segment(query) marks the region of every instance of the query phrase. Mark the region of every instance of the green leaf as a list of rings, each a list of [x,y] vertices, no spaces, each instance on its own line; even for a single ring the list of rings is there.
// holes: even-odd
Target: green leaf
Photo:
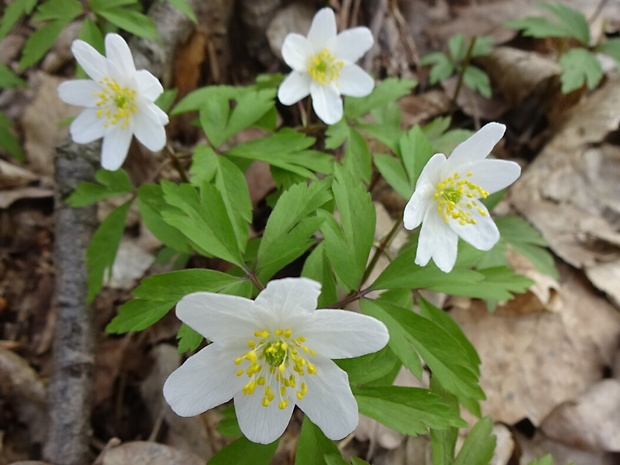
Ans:
[[[477,57],[489,55],[493,50],[494,46],[494,42],[492,37],[484,36],[478,36],[473,48],[471,56],[473,57]]]
[[[569,50],[560,57],[559,62],[563,71],[561,77],[561,89],[564,94],[580,88],[586,83],[589,90],[594,89],[599,83],[603,76],[603,72],[600,63],[594,54],[585,49],[579,48],[575,48]]]
[[[415,81],[407,79],[390,78],[378,83],[372,93],[365,97],[360,98],[348,97],[345,100],[345,118],[357,118],[366,114],[372,110],[397,100],[401,97],[408,95],[417,84]]]
[[[326,138],[325,143],[325,147],[328,149],[335,149],[339,147],[346,141],[349,136],[349,127],[347,123],[346,119],[343,118],[338,122],[328,127],[325,133]]]
[[[404,132],[400,127],[400,125],[396,126],[389,124],[373,124],[360,122],[356,126],[356,128],[371,136],[388,147],[391,151],[398,152],[398,143]]]
[[[107,8],[98,10],[97,13],[121,29],[143,38],[150,40],[159,40],[159,34],[152,19],[142,13],[131,9],[119,7]]]
[[[89,0],[89,5],[92,10],[97,13],[102,10],[124,6],[134,5],[138,4],[139,0]]]
[[[300,435],[297,443],[297,447],[294,465],[328,465],[325,457],[328,455],[341,455],[339,450],[334,443],[323,434],[323,432],[306,417],[303,421]]]
[[[350,127],[348,141],[345,152],[345,156],[343,164],[347,170],[351,172],[356,178],[361,180],[368,184],[372,174],[372,164],[370,152],[367,144],[365,140],[359,132]]]
[[[207,461],[208,465],[268,465],[276,451],[279,441],[277,440],[267,445],[251,442],[243,436],[221,449]]]
[[[22,52],[22,56],[19,63],[19,68],[23,70],[39,61],[52,46],[61,31],[70,20],[62,19],[47,23],[30,35]]]
[[[0,148],[3,149],[19,161],[25,162],[25,156],[19,140],[14,133],[13,123],[4,113],[0,112]]]
[[[598,45],[595,50],[600,53],[606,54],[610,57],[616,62],[616,66],[620,69],[620,38],[612,38],[603,43]]]
[[[401,362],[394,352],[388,347],[384,347],[383,349],[363,356],[353,358],[336,360],[336,364],[341,368],[346,371],[351,385],[359,387],[366,386],[391,384],[401,366]],[[389,377],[388,381],[384,381],[385,377]]]
[[[573,37],[580,41],[583,46],[589,46],[590,34],[588,22],[584,15],[579,11],[572,8],[561,3],[549,3],[541,2],[537,6],[552,13],[566,28],[570,33],[569,37]]]
[[[492,433],[492,428],[493,424],[490,417],[484,417],[476,423],[465,440],[454,462],[454,465],[488,465],[493,455],[496,444],[496,438]]]
[[[246,180],[242,171],[233,163],[225,157],[217,155],[213,149],[207,146],[198,146],[195,152],[190,170],[192,184],[197,185],[213,182],[219,191],[226,206],[227,211],[230,216],[240,250],[244,250],[249,234],[248,224],[252,222],[252,205]]]
[[[458,63],[464,60],[466,57],[468,46],[467,40],[463,34],[459,33],[451,36],[448,40],[448,49],[452,63]]]
[[[33,17],[33,21],[39,22],[39,21],[62,20],[68,22],[80,15],[83,11],[83,5],[77,0],[49,0],[42,4],[37,8],[37,12]]]
[[[334,303],[338,300],[337,290],[335,277],[328,261],[323,243],[319,243],[310,254],[305,261],[302,271],[301,276],[312,279],[322,284],[321,291],[318,301],[318,308],[325,308]]]
[[[528,465],[554,465],[554,463],[553,458],[551,454],[547,454],[537,459],[535,459],[529,462]]]
[[[431,84],[435,84],[451,76],[455,70],[455,66],[448,56],[440,52],[434,52],[425,56],[420,62],[421,65],[431,65],[432,67],[429,76],[429,80]]]
[[[479,408],[478,401],[484,399],[484,394],[478,384],[478,366],[472,363],[466,349],[461,342],[432,321],[417,314],[408,309],[402,308],[385,301],[362,300],[361,304],[364,313],[374,317],[384,322],[388,328],[393,328],[398,324],[406,334],[408,341],[415,350],[424,360],[432,372],[447,391],[457,396],[460,402],[475,414],[479,416]]]
[[[334,217],[324,212],[319,215],[326,220],[321,226],[321,231],[324,237],[325,250],[335,273],[345,286],[350,290],[359,288],[373,243],[376,218],[375,209],[370,196],[362,182],[357,182],[349,172],[337,167],[335,171],[335,179],[332,185],[332,189],[340,218],[340,224],[337,223]]]
[[[24,14],[30,14],[36,5],[38,0],[14,0],[6,6],[0,20],[0,40],[2,40]]]
[[[463,76],[463,83],[470,89],[480,94],[489,100],[492,96],[492,91],[489,77],[486,72],[475,66],[469,65],[466,69]]]
[[[132,292],[135,298],[122,305],[118,310],[118,315],[106,326],[106,331],[110,333],[125,333],[131,331],[140,331],[150,326],[166,315],[169,310],[185,295],[196,292],[211,292],[240,294],[236,291],[240,283],[249,282],[244,279],[216,271],[204,269],[190,269],[156,275],[146,278]]]
[[[315,211],[331,200],[327,182],[317,182],[310,184],[304,182],[293,186],[283,193],[277,202],[267,222],[257,255],[257,273],[261,281],[266,281],[284,266],[294,260],[307,250],[315,241],[312,236],[324,220],[314,215]]]
[[[234,408],[234,404],[229,404],[220,412],[223,418],[219,421],[217,428],[218,433],[225,437],[230,438],[237,438],[242,436],[242,433],[238,424],[236,413]]]
[[[502,239],[512,246],[515,250],[530,260],[539,271],[552,277],[559,280],[559,273],[556,266],[553,257],[546,248],[548,244],[544,238],[532,225],[522,218],[515,216],[507,216],[496,219],[496,224],[500,232]]]
[[[209,104],[211,100],[218,97],[224,100],[236,99],[245,93],[251,91],[254,87],[245,87],[223,86],[212,86],[204,87],[189,93],[179,101],[171,113],[173,115],[191,111],[197,111]]]
[[[512,29],[520,30],[525,37],[541,38],[554,37],[571,37],[571,32],[563,24],[559,24],[546,18],[540,17],[527,17],[520,20],[512,21],[505,23],[505,26]]]
[[[81,28],[78,38],[86,42],[92,46],[98,51],[102,54],[104,54],[104,37],[99,28],[96,24],[90,17],[86,17]]]
[[[198,21],[194,11],[191,6],[188,0],[169,0],[170,4],[186,15],[194,24],[198,24]]]
[[[80,207],[89,205],[103,199],[115,196],[131,193],[133,189],[128,175],[122,168],[115,171],[100,169],[95,173],[95,180],[99,183],[84,182],[80,183],[76,189],[65,201],[69,205],[73,207]]]
[[[138,190],[138,205],[141,217],[149,231],[165,245],[179,252],[189,255],[194,252],[186,236],[173,226],[164,221],[162,217],[162,212],[167,206],[161,186],[154,184],[143,184]]]
[[[412,194],[413,190],[409,183],[409,180],[406,172],[400,160],[390,155],[384,154],[374,154],[374,162],[380,173],[388,184],[405,199],[409,199]]]
[[[123,235],[125,222],[128,210],[131,202],[126,202],[112,211],[100,225],[95,232],[87,249],[86,256],[86,262],[88,273],[88,290],[87,301],[91,303],[101,289],[105,280],[110,276],[120,242]]]
[[[409,197],[413,192],[420,174],[427,163],[434,153],[433,148],[430,141],[418,125],[416,125],[401,138],[399,146],[399,152],[409,180]]]
[[[427,389],[396,386],[386,386],[388,387],[358,388],[353,390],[361,413],[372,418],[389,427],[407,435],[427,434],[430,429],[445,429],[451,427],[462,427],[468,424],[459,417],[459,410],[445,403],[441,396]]]
[[[178,345],[178,352],[180,353],[191,352],[195,351],[203,340],[203,336],[184,323],[183,323],[179,329],[177,333]]]
[[[5,64],[0,62],[0,88],[6,89],[10,88],[23,87],[25,86],[25,81],[18,76]]]
[[[165,91],[155,100],[155,104],[166,113],[169,112],[178,94],[178,89],[170,89]]]
[[[198,251],[206,255],[211,254],[243,268],[242,250],[246,244],[239,244],[232,223],[222,196],[215,186],[208,183],[202,183],[198,192],[194,187],[187,184],[176,185],[165,180],[161,182],[165,201],[170,206],[162,211],[162,217],[166,222],[180,231],[193,242]]]
[[[433,465],[453,465],[455,445],[458,437],[458,428],[447,428],[449,429],[440,430],[432,429],[430,433],[432,452]]]

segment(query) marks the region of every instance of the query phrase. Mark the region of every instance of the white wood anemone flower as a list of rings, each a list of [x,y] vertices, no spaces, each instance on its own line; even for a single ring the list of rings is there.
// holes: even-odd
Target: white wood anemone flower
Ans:
[[[136,70],[132,54],[125,40],[118,34],[110,33],[105,36],[105,47],[107,56],[103,56],[87,43],[76,39],[72,45],[72,51],[77,61],[92,80],[85,79],[73,80],[61,83],[58,89],[59,96],[64,102],[86,108],[72,123],[70,127],[71,138],[77,143],[84,144],[103,138],[101,161],[102,167],[109,170],[116,170],[124,163],[133,135],[151,151],[161,150],[167,141],[164,127],[168,122],[168,116],[154,102],[163,91],[162,84],[147,70]]]
[[[270,282],[254,301],[242,297],[206,292],[190,293],[178,303],[176,313],[180,319],[213,343],[189,358],[168,377],[163,388],[164,398],[179,416],[193,416],[233,399],[240,429],[250,441],[266,444],[273,442],[284,432],[296,404],[330,439],[341,439],[353,431],[359,420],[358,408],[348,381],[348,375],[331,360],[356,357],[380,350],[387,344],[389,336],[385,325],[374,318],[345,310],[316,310],[321,285],[307,278],[288,278]]]
[[[278,90],[278,98],[283,105],[291,105],[310,95],[315,113],[326,125],[334,124],[341,120],[343,115],[343,104],[341,95],[360,97],[370,94],[374,87],[374,79],[354,63],[373,46],[373,35],[367,27],[357,27],[346,30],[338,34],[334,12],[329,8],[323,8],[317,12],[313,20],[307,37],[294,33],[288,34],[282,46],[282,55],[285,62],[293,71],[282,83]]]
[[[516,162],[486,158],[505,132],[505,125],[498,123],[489,123],[455,148],[448,158],[443,154],[435,154],[424,167],[417,181],[415,190],[404,210],[404,228],[411,230],[422,224],[415,261],[419,265],[424,267],[432,258],[438,268],[445,272],[451,271],[456,261],[458,240],[459,237],[476,248],[485,251],[490,250],[499,240],[500,234],[487,209],[480,201],[490,194],[505,188],[511,184],[520,176],[521,168]]]

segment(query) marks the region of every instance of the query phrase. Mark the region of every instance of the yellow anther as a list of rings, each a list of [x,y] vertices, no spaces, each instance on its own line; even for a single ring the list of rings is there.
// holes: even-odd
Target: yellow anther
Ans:
[[[285,388],[284,386],[280,388],[280,396],[282,397],[286,395],[286,386]]]
[[[269,331],[265,330],[257,330],[255,331],[254,332],[254,336],[257,337],[265,338],[269,337],[270,334]]]
[[[116,80],[106,77],[98,83],[103,87],[103,91],[93,94],[100,99],[95,103],[98,108],[96,115],[99,118],[107,118],[104,122],[105,127],[112,125],[119,125],[123,129],[127,128],[133,114],[137,113],[138,109],[136,102],[136,91],[125,87],[121,87]]]
[[[286,338],[290,338],[292,334],[292,330],[291,329],[287,329],[284,331],[284,335]]]
[[[240,376],[243,375],[244,371],[243,369],[239,369],[238,371],[237,369],[236,376]]]
[[[279,330],[276,330],[275,335],[278,336],[282,336],[284,332],[285,331],[281,329],[277,329]]]
[[[261,386],[265,384],[265,378],[261,376],[256,379],[256,384]]]
[[[470,210],[476,209],[479,214],[483,215],[482,210],[476,200],[477,198],[486,198],[489,194],[479,186],[466,179],[461,179],[460,174],[457,172],[451,176],[443,180],[436,185],[436,190],[433,196],[434,200],[437,201],[437,210],[446,223],[451,219],[463,226],[468,224],[475,225],[476,221]],[[473,173],[467,173],[465,177],[471,177]]]
[[[268,407],[270,403],[269,399],[265,397],[263,397],[262,402],[262,406],[264,407]]]
[[[279,402],[278,407],[281,409],[285,409],[287,406],[289,402],[288,399],[284,399]]]
[[[236,365],[240,365],[242,363],[243,359],[242,357],[239,357],[235,359],[235,363]]]
[[[313,364],[309,363],[307,363],[307,370],[308,374],[316,374],[317,372],[316,368]]]
[[[249,340],[247,344],[249,348],[254,348],[256,344],[254,340]]]

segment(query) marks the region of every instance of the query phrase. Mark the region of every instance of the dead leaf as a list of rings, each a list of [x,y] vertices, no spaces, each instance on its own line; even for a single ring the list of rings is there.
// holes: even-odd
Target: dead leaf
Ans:
[[[204,460],[194,454],[153,442],[138,441],[125,443],[117,447],[111,449],[104,455],[102,465],[125,465],[129,464],[136,465],[204,465]]]

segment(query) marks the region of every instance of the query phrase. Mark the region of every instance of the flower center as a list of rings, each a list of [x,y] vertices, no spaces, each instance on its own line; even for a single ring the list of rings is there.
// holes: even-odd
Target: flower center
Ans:
[[[138,111],[135,99],[136,94],[135,90],[120,86],[116,80],[106,77],[98,83],[104,87],[102,91],[95,94],[100,100],[96,103],[97,109],[97,118],[105,118],[104,127],[120,124],[121,130],[127,128],[132,115]]]
[[[341,60],[337,60],[335,56],[326,48],[316,54],[312,54],[309,59],[307,69],[312,79],[322,85],[326,85],[340,77],[342,67],[344,66],[344,62]]]
[[[278,408],[285,409],[289,403],[289,389],[295,391],[296,396],[300,401],[306,394],[308,389],[305,382],[298,383],[298,378],[307,375],[313,375],[317,373],[316,367],[308,360],[307,355],[315,356],[316,352],[304,345],[305,340],[303,336],[293,337],[292,329],[279,329],[272,333],[265,329],[255,331],[253,338],[249,339],[247,344],[250,350],[234,361],[237,366],[245,363],[245,368],[239,368],[236,373],[237,376],[247,375],[249,380],[243,389],[243,395],[252,395],[258,386],[263,387],[262,405],[267,408],[278,394],[279,399]]]
[[[451,219],[457,220],[460,225],[465,225],[470,224],[475,225],[476,221],[472,214],[474,209],[482,216],[486,216],[488,212],[480,206],[476,199],[488,197],[489,193],[477,185],[466,179],[461,179],[459,173],[454,173],[453,175],[443,180],[437,184],[434,199],[437,203],[437,207],[440,214],[446,223]],[[467,173],[465,177],[471,177],[473,173]]]

